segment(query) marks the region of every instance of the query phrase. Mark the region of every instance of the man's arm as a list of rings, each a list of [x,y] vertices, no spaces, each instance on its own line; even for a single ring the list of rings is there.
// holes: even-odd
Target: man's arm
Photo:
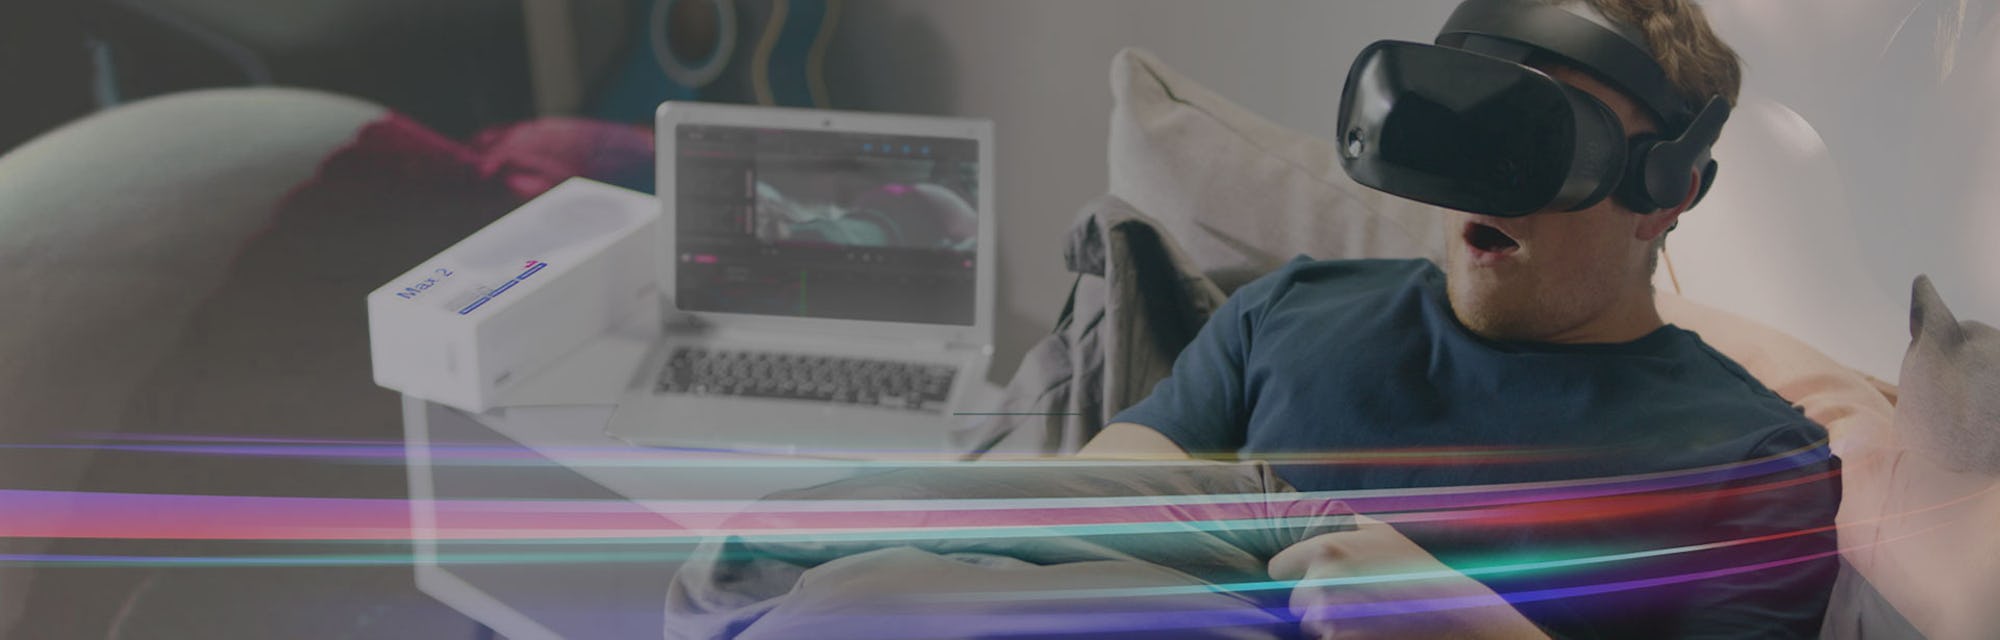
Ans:
[[[1190,457],[1182,448],[1153,428],[1131,422],[1118,422],[1107,426],[1075,454],[1080,457],[1146,459],[1185,459]]]
[[[1674,635],[1686,638],[1811,638],[1817,636],[1838,570],[1836,534],[1833,527],[1841,497],[1840,460],[1825,449],[1824,430],[1800,428],[1778,432],[1757,448],[1761,457],[1809,446],[1793,454],[1814,461],[1792,469],[1730,483],[1719,489],[1704,537],[1738,544],[1697,555],[1714,557],[1691,558],[1686,572],[1721,567],[1721,574],[1695,582],[1688,613]]]
[[[1251,359],[1250,338],[1268,302],[1302,262],[1295,262],[1238,289],[1203,325],[1197,334],[1178,355],[1168,376],[1158,382],[1148,396],[1117,414],[1106,427],[1077,453],[1082,456],[1123,458],[1188,459],[1190,450],[1203,454],[1236,452],[1244,446],[1249,415],[1246,382],[1246,365]]]

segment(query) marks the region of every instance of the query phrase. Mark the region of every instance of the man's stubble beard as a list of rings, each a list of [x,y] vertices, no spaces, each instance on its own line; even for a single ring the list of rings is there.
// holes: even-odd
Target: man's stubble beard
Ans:
[[[1465,327],[1485,339],[1514,342],[1544,342],[1586,324],[1609,308],[1618,296],[1618,284],[1626,276],[1620,268],[1612,267],[1583,270],[1576,273],[1549,273],[1547,266],[1522,263],[1506,264],[1496,268],[1474,267],[1462,249],[1451,253],[1447,259],[1447,293],[1453,312]]]

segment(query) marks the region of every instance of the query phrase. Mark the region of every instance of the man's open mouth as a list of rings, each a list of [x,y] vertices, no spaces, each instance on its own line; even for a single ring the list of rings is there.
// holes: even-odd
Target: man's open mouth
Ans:
[[[1520,242],[1497,227],[1476,222],[1469,222],[1464,232],[1465,242],[1477,252],[1505,255],[1520,248]]]

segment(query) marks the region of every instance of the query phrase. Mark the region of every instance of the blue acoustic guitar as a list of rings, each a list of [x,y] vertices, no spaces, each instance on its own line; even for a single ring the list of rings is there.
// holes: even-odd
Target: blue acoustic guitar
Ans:
[[[633,4],[637,23],[628,34],[624,59],[593,95],[587,114],[600,119],[629,122],[649,122],[659,103],[670,100],[725,102],[823,108],[829,107],[823,61],[837,22],[842,0],[639,0]]]

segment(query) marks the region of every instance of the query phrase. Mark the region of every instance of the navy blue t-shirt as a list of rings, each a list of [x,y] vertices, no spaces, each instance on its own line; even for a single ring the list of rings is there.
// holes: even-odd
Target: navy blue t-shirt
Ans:
[[[1753,637],[1816,636],[1836,568],[1831,524],[1839,502],[1838,461],[1825,450],[1826,432],[1693,334],[1670,324],[1629,343],[1576,345],[1486,341],[1463,327],[1449,307],[1442,272],[1425,260],[1310,261],[1302,258],[1240,289],[1215,313],[1149,397],[1114,418],[1155,429],[1190,453],[1270,459],[1279,475],[1299,490],[1336,492],[1360,509],[1433,514],[1397,528],[1453,568],[1514,566],[1565,558],[1565,568],[1482,573],[1475,576],[1502,593],[1516,593],[1517,607],[1544,628],[1564,637]],[[1483,502],[1497,483],[1559,483],[1509,512]],[[1379,490],[1465,486],[1460,501],[1433,488],[1422,501],[1399,503]],[[1545,499],[1562,491],[1606,488],[1618,495]],[[1637,478],[1644,490],[1589,479]]]

